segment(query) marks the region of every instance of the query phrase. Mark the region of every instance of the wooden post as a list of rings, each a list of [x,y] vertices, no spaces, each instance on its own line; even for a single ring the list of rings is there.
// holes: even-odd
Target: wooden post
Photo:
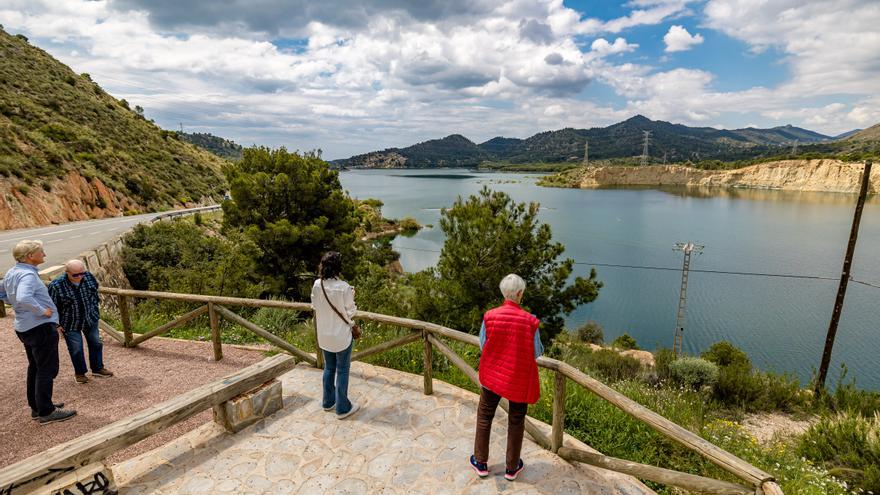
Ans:
[[[553,402],[552,419],[551,449],[556,454],[563,443],[564,425],[564,415],[566,387],[566,378],[564,374],[557,370],[555,373],[555,385]]]
[[[118,295],[117,298],[119,308],[120,316],[122,323],[124,338],[125,339],[124,344],[125,347],[133,347],[132,342],[132,335],[131,322],[127,297],[124,295]]]
[[[323,369],[324,367],[324,362],[323,353],[318,343],[317,326],[317,319],[313,318],[314,327],[314,331],[316,346],[315,348],[316,352],[316,365],[315,363],[316,368]]]
[[[6,311],[5,302],[4,304],[1,300],[0,303],[0,318],[6,317]]]
[[[869,187],[872,163],[870,160],[865,163],[859,195],[854,215],[847,249],[844,260],[840,283],[825,343],[815,387],[817,394],[824,389],[833,346],[843,306],[855,249],[862,212]]]
[[[215,310],[213,302],[208,302],[208,310],[211,332],[213,347],[214,358],[217,362],[223,358],[221,336],[219,325],[219,318]]]
[[[426,329],[422,331],[423,336],[424,358],[424,395],[433,395],[433,370],[432,361],[433,353],[432,346],[428,338],[429,333]]]

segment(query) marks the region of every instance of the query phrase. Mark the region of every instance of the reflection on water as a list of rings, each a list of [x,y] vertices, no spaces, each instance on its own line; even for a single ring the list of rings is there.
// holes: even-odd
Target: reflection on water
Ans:
[[[733,188],[694,186],[638,186],[640,187],[614,188],[601,188],[604,189],[655,190],[679,197],[706,198],[724,198],[740,200],[777,202],[792,202],[827,205],[855,205],[858,194],[850,193],[777,190],[771,189]],[[880,194],[869,194],[865,204],[880,204]]]

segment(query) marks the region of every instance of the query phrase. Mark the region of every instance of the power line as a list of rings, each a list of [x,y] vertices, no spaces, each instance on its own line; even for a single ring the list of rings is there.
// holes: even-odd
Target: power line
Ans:
[[[831,277],[815,275],[793,274],[784,274],[764,272],[750,272],[721,270],[699,269],[689,268],[690,272],[726,275],[751,276],[762,277],[783,278],[813,280],[838,281],[840,277]],[[636,269],[681,272],[681,267],[669,267],[642,265],[619,264],[603,263],[597,263],[582,261],[575,261],[574,264],[579,265],[615,268]],[[394,247],[395,250],[404,250],[437,253],[441,253],[441,250],[407,247]],[[880,285],[876,285],[871,283],[858,280],[851,278],[852,282],[874,288],[880,289]]]

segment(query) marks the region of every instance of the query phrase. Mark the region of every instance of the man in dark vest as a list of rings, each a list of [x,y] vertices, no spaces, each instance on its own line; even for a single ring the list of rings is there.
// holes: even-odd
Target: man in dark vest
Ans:
[[[87,343],[90,367],[92,371],[92,376],[109,377],[114,374],[105,368],[103,362],[103,346],[99,332],[99,306],[98,283],[94,276],[86,270],[82,261],[74,259],[67,262],[65,273],[54,279],[49,285],[49,292],[59,312],[60,326],[62,330],[75,372],[75,381],[80,384],[88,383],[87,370],[83,346],[83,335]]]
[[[508,428],[505,479],[513,481],[525,467],[520,455],[524,432],[525,420],[528,404],[536,404],[541,394],[536,359],[544,352],[538,331],[539,319],[519,307],[525,288],[525,283],[519,275],[509,274],[500,282],[500,289],[505,300],[502,305],[487,312],[484,316],[480,336],[482,354],[479,365],[479,378],[481,386],[481,393],[477,416],[474,453],[470,458],[471,465],[480,477],[488,476],[488,460],[491,426],[497,406],[502,397],[509,400]]]

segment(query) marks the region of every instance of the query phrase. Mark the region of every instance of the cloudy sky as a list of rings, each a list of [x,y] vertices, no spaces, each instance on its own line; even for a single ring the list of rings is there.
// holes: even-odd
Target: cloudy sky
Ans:
[[[494,136],[525,137],[544,130],[605,126],[639,114],[676,123],[729,128],[793,124],[831,135],[880,123],[880,3],[876,0],[507,0],[321,0],[0,0],[0,22],[7,32],[22,34],[78,72],[86,72],[111,94],[145,108],[146,116],[165,128],[218,134],[246,145],[284,145],[291,149],[323,149],[325,158],[335,158],[460,133],[479,143]]]

